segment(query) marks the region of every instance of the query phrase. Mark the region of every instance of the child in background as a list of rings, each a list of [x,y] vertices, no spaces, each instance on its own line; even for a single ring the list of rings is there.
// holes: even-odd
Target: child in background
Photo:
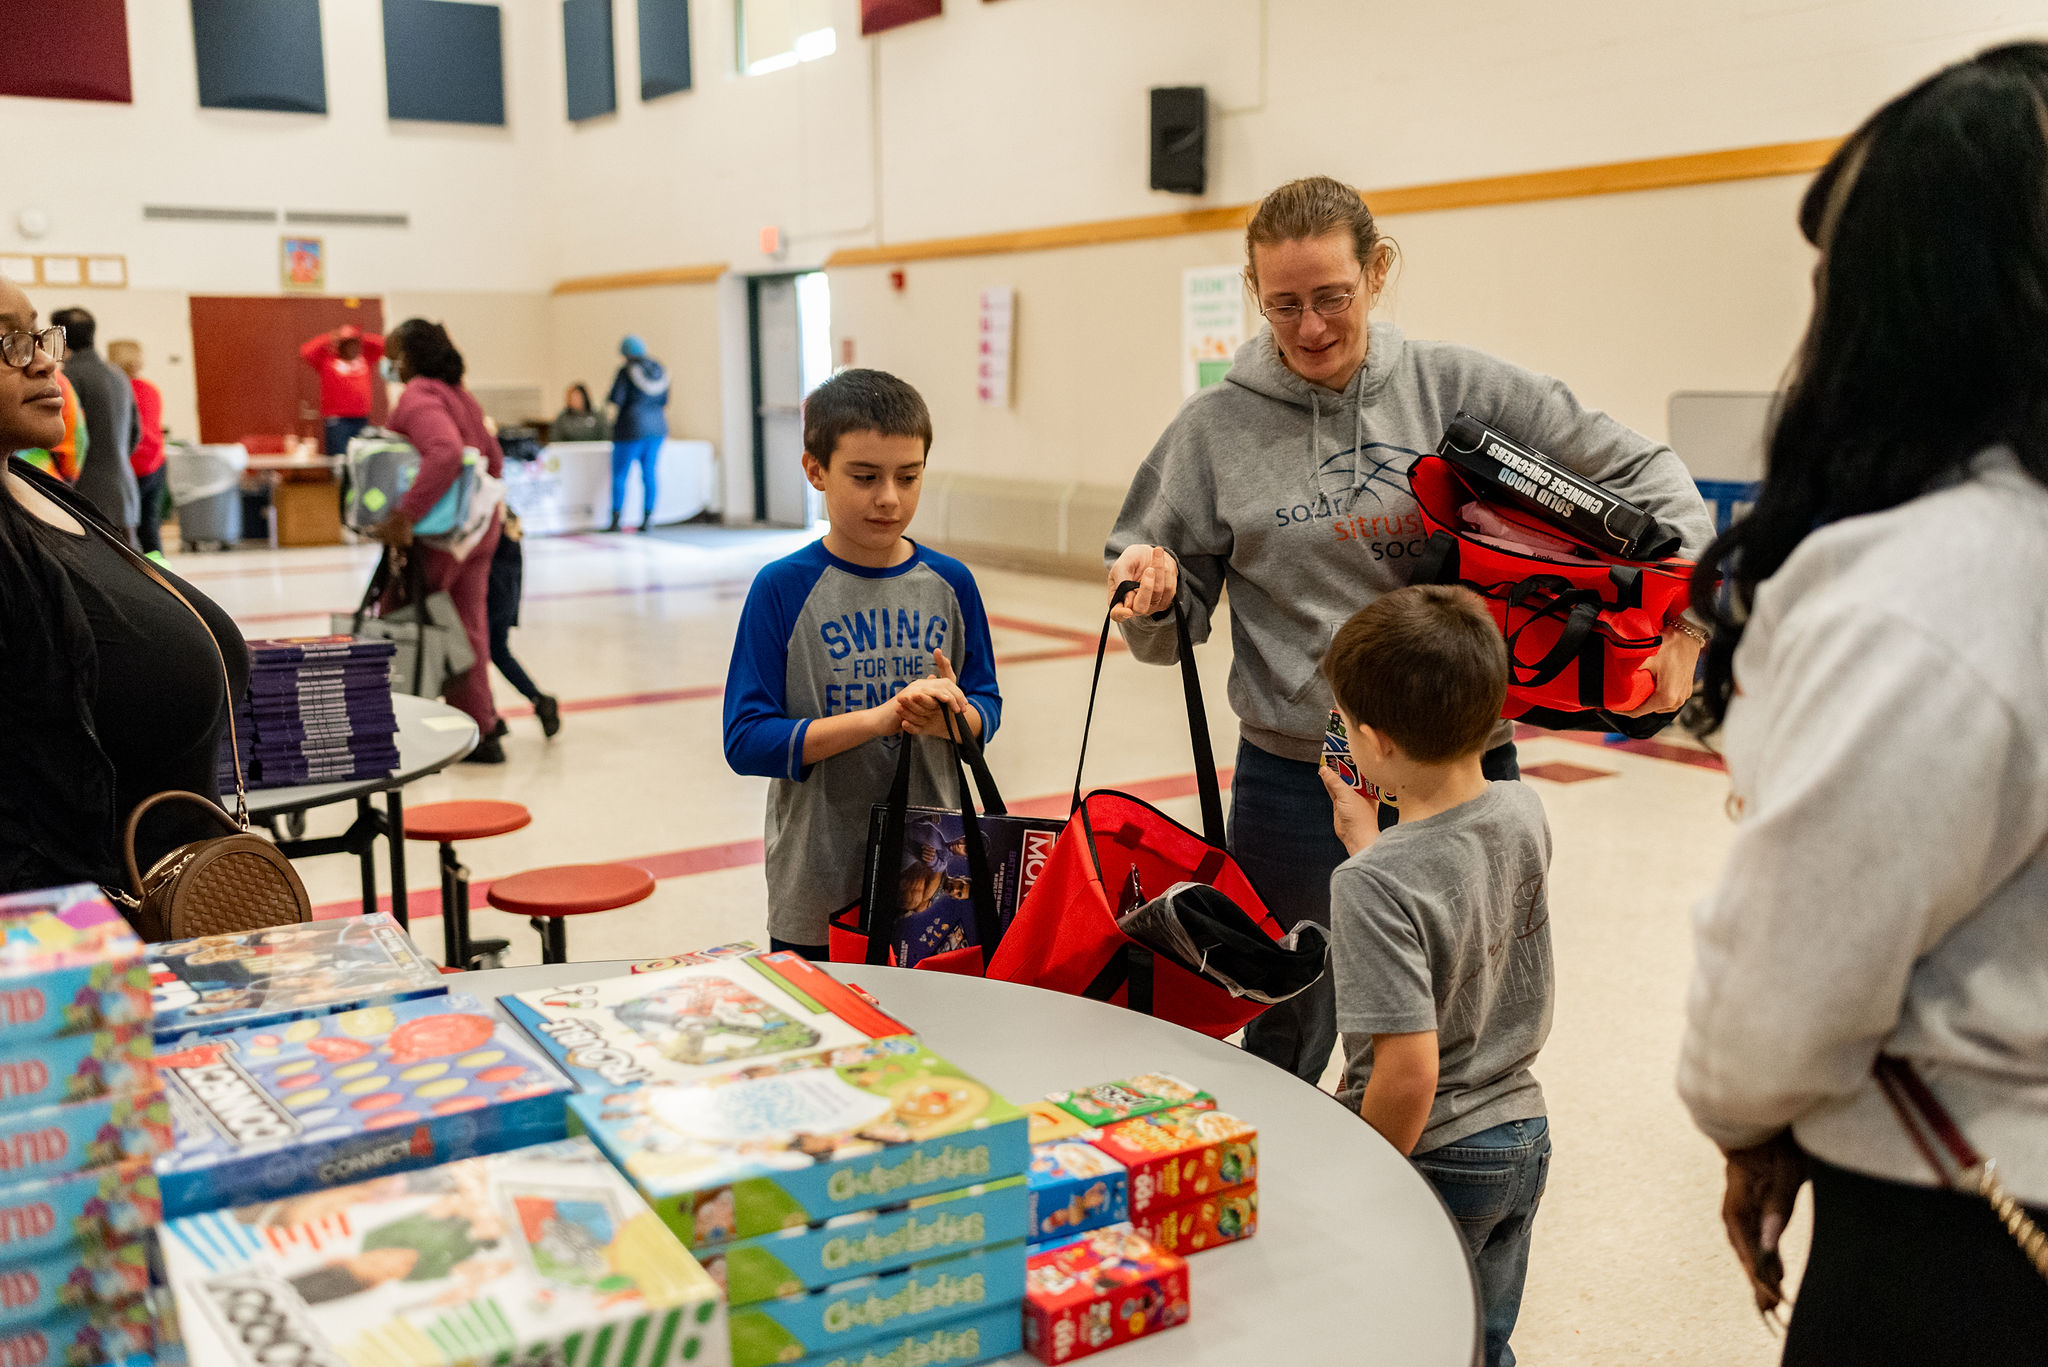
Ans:
[[[760,571],[743,608],[724,697],[724,753],[735,772],[770,777],[765,856],[771,947],[823,960],[828,946],[828,917],[859,899],[871,807],[887,798],[901,745],[913,745],[911,803],[933,807],[955,799],[943,748],[919,737],[946,738],[950,722],[987,741],[997,729],[1000,709],[989,629],[977,586],[965,565],[909,540],[933,433],[929,411],[912,386],[882,371],[847,369],[819,386],[804,403],[804,469],[813,487],[822,491],[831,528],[820,540]]]
[[[532,705],[545,737],[551,740],[561,728],[559,699],[542,691],[511,652],[510,630],[518,624],[523,588],[523,532],[517,515],[508,508],[488,574],[486,602],[491,661],[503,676]],[[501,737],[509,733],[507,724],[501,715],[493,734]]]
[[[1508,674],[1506,646],[1486,609],[1466,589],[1416,585],[1383,596],[1343,624],[1323,664],[1362,775],[1399,799],[1401,823],[1381,832],[1374,806],[1325,768],[1338,836],[1350,854],[1331,880],[1336,1017],[1347,1057],[1341,1099],[1416,1163],[1455,1216],[1475,1263],[1483,1305],[1486,1364],[1501,1367],[1516,1361],[1508,1343],[1521,1302],[1535,1212],[1545,1187],[1551,1150],[1543,1094],[1530,1069],[1552,1023],[1553,977],[1546,896],[1551,837],[1539,798],[1521,781],[1488,782],[1480,764],[1503,703]]]

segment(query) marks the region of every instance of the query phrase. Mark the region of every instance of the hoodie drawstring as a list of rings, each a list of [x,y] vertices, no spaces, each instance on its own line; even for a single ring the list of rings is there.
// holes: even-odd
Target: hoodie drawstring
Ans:
[[[1308,389],[1311,402],[1312,421],[1309,453],[1310,473],[1310,507],[1312,511],[1322,494],[1320,483],[1320,420],[1319,403],[1315,386],[1311,384]]]

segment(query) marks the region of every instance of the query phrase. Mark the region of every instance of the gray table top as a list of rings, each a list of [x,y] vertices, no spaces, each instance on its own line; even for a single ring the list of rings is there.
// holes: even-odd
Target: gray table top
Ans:
[[[254,790],[248,793],[249,810],[253,819],[286,814],[394,789],[440,770],[466,756],[479,742],[479,730],[471,717],[446,703],[395,693],[392,704],[399,727],[397,741],[400,758],[398,768],[389,775],[348,781]],[[223,796],[223,803],[232,811],[233,792]]]
[[[1231,1046],[1117,1007],[1012,984],[942,974],[831,964],[833,975],[862,985],[941,1054],[1014,1099],[1152,1070],[1172,1073],[1205,1088],[1260,1131],[1260,1230],[1252,1240],[1199,1253],[1191,1261],[1191,1324],[1114,1350],[1114,1367],[1337,1362],[1412,1367],[1470,1367],[1479,1345],[1477,1297],[1461,1238],[1431,1187],[1391,1146],[1328,1095]],[[450,979],[449,989],[490,997],[624,973],[625,963],[589,963],[494,970]],[[1004,1362],[1034,1362],[1022,1353]]]

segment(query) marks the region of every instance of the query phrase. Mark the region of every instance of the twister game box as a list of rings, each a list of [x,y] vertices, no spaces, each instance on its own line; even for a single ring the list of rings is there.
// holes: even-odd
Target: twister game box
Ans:
[[[933,954],[975,945],[965,826],[958,811],[912,807],[907,814],[902,860],[893,872],[902,914],[893,948],[898,966],[910,967]],[[1006,928],[1047,861],[1065,820],[982,814],[978,822],[987,855],[1000,927]],[[888,805],[873,806],[860,906],[873,907],[885,857],[881,846]]]
[[[386,913],[150,945],[147,951],[154,1011],[154,1033],[160,1045],[235,1028],[280,1024],[354,1008],[444,994],[446,980],[416,949],[405,931]]]
[[[550,1364],[561,1367],[725,1367],[729,1336],[716,1286],[598,1151],[585,1141],[571,1139],[170,1222],[161,1243],[191,1361],[215,1367],[265,1367],[285,1363],[324,1367],[439,1367],[443,1364]]]
[[[0,897],[0,1052],[18,1052],[19,1047],[39,1041],[148,1024],[151,1013],[143,946],[126,922],[96,888],[84,884]]]
[[[774,1065],[792,1058],[910,1031],[799,955],[785,952],[712,961],[507,996],[500,1003],[583,1091],[610,1091],[651,1082],[684,1084]]]
[[[476,998],[450,994],[214,1035],[158,1058],[172,1110],[176,1148],[157,1160],[167,1211],[174,1216],[302,1192],[564,1137],[563,1098],[570,1086]]]
[[[1030,1256],[1023,1326],[1027,1349],[1047,1365],[1065,1363],[1186,1322],[1190,1314],[1187,1264],[1183,1258],[1160,1250],[1126,1224],[1107,1227]]]
[[[1016,1306],[1025,1291],[1025,1249],[1021,1240],[1001,1246],[965,1253],[884,1275],[857,1279],[802,1296],[763,1301],[730,1310],[732,1367],[759,1367],[844,1355],[851,1346],[881,1337],[913,1332],[925,1325],[1000,1306]]]
[[[159,1087],[146,1092],[133,1092],[24,1109],[0,1108],[0,1184],[58,1176],[133,1158],[149,1158],[170,1148],[172,1139],[168,1101]]]
[[[700,1249],[1020,1175],[1029,1163],[1025,1116],[991,1089],[904,1035],[786,1061],[760,1075],[718,1078],[693,1087],[648,1087],[573,1097],[570,1126],[586,1131],[625,1173],[687,1246]]]

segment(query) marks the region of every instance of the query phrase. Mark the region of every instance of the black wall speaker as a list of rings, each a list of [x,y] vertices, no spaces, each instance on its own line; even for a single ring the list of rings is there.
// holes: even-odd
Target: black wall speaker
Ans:
[[[1154,190],[1196,195],[1206,194],[1206,159],[1207,103],[1205,86],[1153,88],[1150,92],[1150,187]]]

